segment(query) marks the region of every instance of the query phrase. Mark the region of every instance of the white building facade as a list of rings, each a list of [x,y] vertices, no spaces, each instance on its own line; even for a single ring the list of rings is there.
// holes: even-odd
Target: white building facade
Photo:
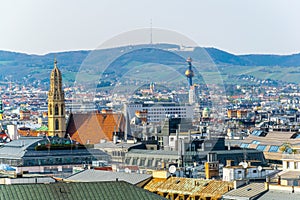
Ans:
[[[131,119],[135,116],[135,112],[139,110],[147,110],[147,121],[151,123],[157,123],[165,119],[166,117],[171,116],[181,118],[188,118],[193,119],[194,112],[193,110],[193,106],[192,106],[188,104],[180,104],[168,102],[161,103],[159,102],[148,102],[146,103],[131,103],[126,105],[127,113],[129,114],[129,118]]]

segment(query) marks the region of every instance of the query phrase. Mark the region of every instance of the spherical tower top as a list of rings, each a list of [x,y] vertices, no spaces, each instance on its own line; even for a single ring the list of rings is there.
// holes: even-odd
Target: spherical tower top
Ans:
[[[188,69],[185,71],[185,76],[189,78],[193,77],[194,76],[194,72],[192,70]]]
[[[194,73],[192,69],[192,63],[191,65],[192,59],[191,57],[188,57],[186,61],[187,61],[188,65],[188,68],[185,72],[185,76],[189,78],[193,77],[194,75]]]

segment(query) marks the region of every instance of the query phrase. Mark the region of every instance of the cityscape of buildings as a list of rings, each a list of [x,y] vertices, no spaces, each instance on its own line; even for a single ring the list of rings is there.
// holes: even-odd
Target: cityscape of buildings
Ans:
[[[50,79],[49,88],[40,86],[24,85],[13,81],[0,83],[0,116],[1,130],[0,137],[1,145],[0,149],[1,197],[15,196],[24,193],[27,199],[31,199],[34,193],[39,200],[44,198],[55,199],[55,194],[47,194],[50,190],[55,191],[66,199],[77,199],[81,195],[89,199],[100,199],[104,197],[115,200],[114,195],[127,195],[126,199],[166,199],[182,200],[219,199],[280,199],[285,198],[298,199],[300,192],[300,85],[290,83],[276,84],[261,79],[259,84],[247,85],[225,85],[226,94],[215,94],[193,80],[194,75],[192,58],[188,57],[185,65],[186,86],[172,90],[158,88],[159,84],[150,80],[146,86],[129,95],[97,90],[93,93],[77,86],[64,87],[63,80],[58,61],[54,58],[54,67],[49,75]],[[80,192],[75,188],[87,188]],[[100,192],[94,195],[92,189]],[[75,91],[77,100],[73,101]],[[221,98],[217,95],[227,95]]]

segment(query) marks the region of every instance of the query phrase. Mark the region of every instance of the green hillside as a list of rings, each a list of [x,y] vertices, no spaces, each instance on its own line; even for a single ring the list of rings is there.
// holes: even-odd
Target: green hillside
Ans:
[[[185,83],[185,78],[184,73],[187,66],[185,59],[190,55],[194,60],[193,64],[198,66],[198,72],[195,67],[195,82],[214,83],[251,83],[240,77],[254,77],[261,80],[270,79],[276,81],[280,81],[300,83],[298,76],[300,73],[300,54],[288,55],[284,56],[280,55],[236,55],[213,48],[196,48],[192,51],[181,51],[178,46],[167,44],[160,44],[156,45],[142,45],[122,47],[92,51],[76,51],[52,53],[44,55],[31,55],[20,53],[4,51],[0,51],[0,81],[5,81],[10,80],[22,82],[26,84],[37,81],[47,85],[49,81],[49,76],[50,72],[53,67],[53,61],[56,56],[59,67],[63,74],[63,79],[65,84],[73,84],[76,79],[80,81],[101,81],[105,78],[108,82],[113,83],[122,80],[128,81],[132,80],[141,81],[164,81],[168,84],[174,84],[174,82]],[[178,51],[174,51],[177,47]]]

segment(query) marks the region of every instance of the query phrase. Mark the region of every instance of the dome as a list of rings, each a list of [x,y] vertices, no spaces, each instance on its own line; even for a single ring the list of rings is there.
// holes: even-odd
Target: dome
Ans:
[[[209,112],[209,108],[207,107],[205,107],[202,112],[203,119],[204,118],[209,118],[209,114],[210,116]]]
[[[194,72],[192,70],[188,69],[185,71],[185,76],[189,77],[193,77],[194,76]]]

